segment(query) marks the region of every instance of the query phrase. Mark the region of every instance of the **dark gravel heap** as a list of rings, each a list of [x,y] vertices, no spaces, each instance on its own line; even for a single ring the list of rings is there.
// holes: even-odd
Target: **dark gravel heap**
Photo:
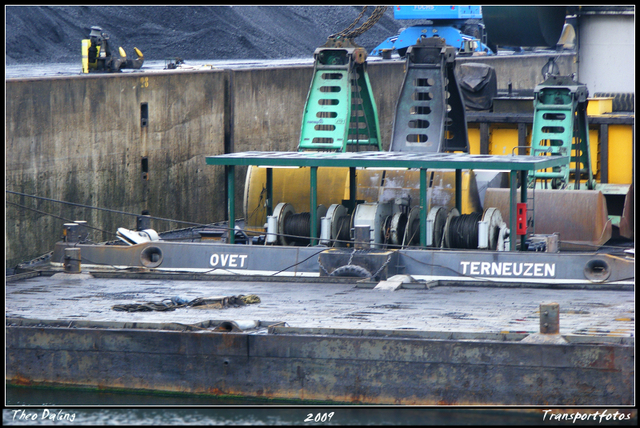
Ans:
[[[128,54],[132,54],[134,46],[142,51],[146,60],[161,60],[176,57],[186,60],[307,58],[312,56],[315,48],[324,44],[329,36],[345,29],[354,21],[362,10],[362,6],[6,6],[6,65],[57,62],[76,62],[81,60],[81,40],[89,37],[90,26],[99,26],[111,36],[112,47],[122,46]],[[364,34],[356,38],[355,42],[369,51],[388,37],[396,34],[407,22],[394,20],[391,6],[377,24]],[[370,6],[356,27],[360,26],[371,14],[374,8]]]

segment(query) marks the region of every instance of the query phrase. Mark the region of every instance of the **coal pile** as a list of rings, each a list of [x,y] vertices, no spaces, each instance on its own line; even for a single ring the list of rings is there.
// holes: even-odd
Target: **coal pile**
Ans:
[[[243,59],[283,59],[312,57],[314,50],[325,43],[328,37],[347,28],[361,14],[362,6],[6,6],[6,65],[81,61],[81,40],[88,38],[91,26],[99,26],[110,35],[112,46],[122,46],[129,55],[135,46],[142,51],[146,60],[163,60],[177,57],[188,60]],[[396,34],[406,23],[394,20],[390,6],[383,17],[368,31],[354,40],[368,52],[388,37]],[[373,12],[375,6],[370,6],[356,27],[360,26]]]

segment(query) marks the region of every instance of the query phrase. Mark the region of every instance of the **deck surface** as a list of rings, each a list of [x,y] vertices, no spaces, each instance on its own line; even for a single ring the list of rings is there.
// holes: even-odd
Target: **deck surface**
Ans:
[[[432,288],[385,290],[358,287],[353,283],[318,283],[200,280],[93,278],[86,274],[75,275],[61,273],[50,277],[42,276],[6,283],[6,317],[51,320],[69,320],[195,324],[209,320],[285,322],[288,326],[306,328],[366,329],[495,333],[539,333],[539,304],[554,302],[560,304],[560,334],[565,335],[585,335],[631,337],[635,336],[635,297],[633,291],[488,287],[436,286]],[[127,312],[112,310],[113,305],[154,302],[178,296],[184,299],[245,295],[256,294],[262,302],[245,306],[220,309],[179,308],[173,311]]]

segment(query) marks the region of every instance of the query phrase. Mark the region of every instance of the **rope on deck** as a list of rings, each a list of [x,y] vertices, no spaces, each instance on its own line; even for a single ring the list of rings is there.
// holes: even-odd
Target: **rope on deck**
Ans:
[[[236,296],[229,296],[213,298],[197,298],[190,301],[178,297],[168,298],[158,302],[152,302],[128,304],[119,304],[112,306],[112,309],[117,311],[132,312],[163,311],[173,311],[178,308],[191,307],[195,307],[201,309],[221,309],[229,307],[237,307],[244,306],[248,304],[253,304],[260,303],[260,298],[256,295],[240,295]]]

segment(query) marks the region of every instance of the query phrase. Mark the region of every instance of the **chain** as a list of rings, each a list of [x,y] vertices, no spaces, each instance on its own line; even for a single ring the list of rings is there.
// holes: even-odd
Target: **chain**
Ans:
[[[376,278],[381,271],[387,266],[391,259],[391,254],[389,254],[386,261],[385,262],[371,277],[372,278]]]
[[[358,17],[345,29],[340,32],[337,33],[330,36],[332,38],[340,36],[341,37],[345,36],[360,20],[368,8],[368,6],[364,6]]]
[[[330,274],[327,270],[323,265],[319,257],[318,262],[318,263],[320,267],[324,272],[327,275],[325,276],[330,276]]]
[[[372,14],[369,18],[362,26],[355,30],[351,33],[346,36],[349,38],[355,38],[366,32],[376,24],[384,14],[388,6],[376,6],[376,7]]]
[[[352,251],[348,262],[347,265],[351,265],[352,263],[353,258],[357,250],[355,247]]]
[[[375,25],[384,14],[388,6],[376,6],[370,17],[358,28],[352,31],[351,30],[360,20],[369,6],[364,6],[363,10],[352,24],[344,30],[329,37],[334,38],[339,37],[353,39],[361,35],[367,31]]]

